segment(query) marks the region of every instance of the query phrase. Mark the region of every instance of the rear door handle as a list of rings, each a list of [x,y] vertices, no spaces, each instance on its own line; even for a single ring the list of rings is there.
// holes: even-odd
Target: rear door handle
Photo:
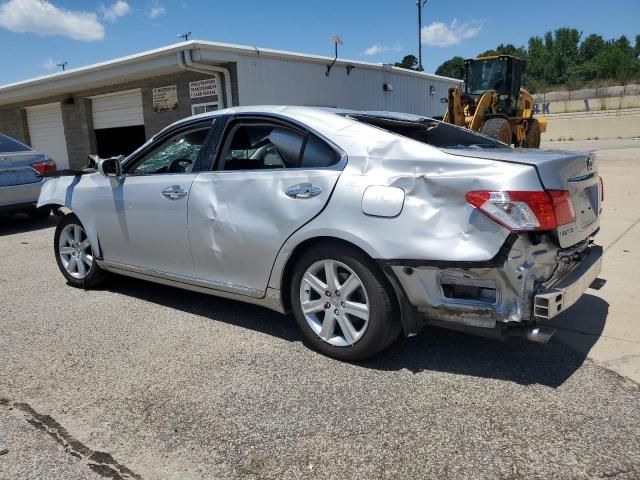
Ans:
[[[177,200],[182,198],[187,195],[187,191],[183,190],[179,185],[175,185],[170,187],[166,188],[162,191],[162,196],[170,200]]]
[[[322,193],[321,189],[309,183],[303,183],[296,185],[292,186],[285,190],[285,193],[288,197],[296,199],[307,199],[312,198]]]

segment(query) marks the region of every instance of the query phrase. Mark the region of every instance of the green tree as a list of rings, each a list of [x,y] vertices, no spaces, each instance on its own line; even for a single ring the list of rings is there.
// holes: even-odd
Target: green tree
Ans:
[[[636,35],[634,44],[625,36],[607,41],[600,35],[592,34],[582,39],[582,33],[572,28],[559,28],[552,32],[547,32],[542,36],[533,36],[528,40],[527,47],[516,47],[512,44],[500,44],[496,48],[484,51],[478,56],[505,55],[513,55],[527,60],[527,65],[523,79],[524,87],[533,92],[545,91],[549,89],[565,86],[572,89],[579,88],[596,81],[600,83],[609,80],[625,83],[634,80],[640,80],[640,35]],[[455,57],[441,64],[436,73],[454,77],[462,61],[462,57]]]
[[[452,78],[460,79],[464,79],[464,60],[461,56],[456,56],[448,60],[443,63],[436,69],[435,74]]]
[[[399,62],[395,62],[394,66],[406,69],[413,70],[419,70],[417,56],[410,54],[403,57],[403,59]]]

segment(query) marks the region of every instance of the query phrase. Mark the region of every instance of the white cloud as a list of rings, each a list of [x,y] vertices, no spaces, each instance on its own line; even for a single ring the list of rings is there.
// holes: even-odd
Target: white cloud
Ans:
[[[456,18],[448,25],[441,22],[434,22],[427,26],[423,27],[422,31],[423,43],[430,46],[441,47],[445,47],[458,44],[467,39],[474,38],[482,29],[482,24],[478,21],[472,21],[463,23],[459,23]]]
[[[366,56],[373,56],[378,55],[382,53],[393,51],[398,52],[402,50],[401,46],[397,44],[393,46],[383,45],[376,43],[370,47],[365,50],[362,54]]]
[[[51,71],[56,69],[59,62],[50,57],[42,63],[42,68],[46,70]]]
[[[11,0],[0,5],[0,27],[14,32],[23,33],[28,32],[38,34],[42,36],[57,35],[65,36],[78,40],[89,41],[102,40],[104,36],[104,26],[99,22],[95,13],[68,10],[57,7],[46,0]]]
[[[100,12],[105,19],[112,22],[116,21],[118,18],[128,14],[131,10],[129,5],[126,1],[122,0],[118,0],[111,5],[107,7],[103,5],[100,6]]]
[[[165,13],[166,11],[165,7],[160,4],[159,0],[154,0],[151,4],[147,13],[147,15],[151,18],[155,18]]]

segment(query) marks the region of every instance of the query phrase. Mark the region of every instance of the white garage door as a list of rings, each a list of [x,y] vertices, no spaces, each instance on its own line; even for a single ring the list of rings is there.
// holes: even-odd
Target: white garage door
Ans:
[[[59,169],[68,168],[69,164],[68,154],[60,102],[53,103],[26,108],[29,133],[32,148],[37,151],[45,154],[55,161]]]
[[[144,125],[141,89],[132,90],[91,97],[94,129],[102,129],[140,125]]]

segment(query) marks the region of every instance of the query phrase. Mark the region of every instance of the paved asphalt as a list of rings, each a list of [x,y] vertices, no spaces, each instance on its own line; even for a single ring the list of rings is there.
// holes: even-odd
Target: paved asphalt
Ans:
[[[252,306],[117,276],[102,290],[84,291],[67,286],[54,261],[52,245],[54,219],[37,223],[22,218],[0,217],[0,454],[0,479],[142,478],[147,479],[295,478],[580,479],[640,479],[640,386],[588,359],[586,347],[579,351],[558,340],[542,346],[518,340],[505,343],[434,329],[401,341],[376,358],[361,364],[340,363],[315,353],[304,345],[293,318]],[[581,311],[606,312],[606,303],[594,295],[583,296]]]

